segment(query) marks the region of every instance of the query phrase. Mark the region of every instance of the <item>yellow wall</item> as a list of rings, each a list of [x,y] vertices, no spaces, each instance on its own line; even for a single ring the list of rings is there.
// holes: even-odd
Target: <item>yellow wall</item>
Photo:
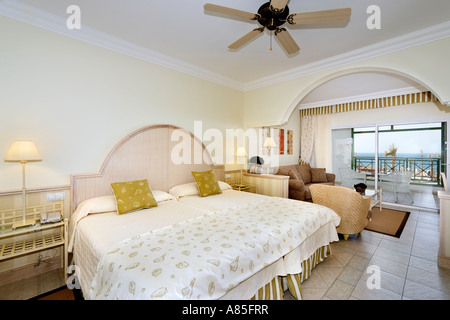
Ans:
[[[287,121],[292,112],[304,96],[312,90],[325,82],[337,77],[347,74],[366,71],[383,71],[405,76],[423,85],[436,95],[441,102],[446,105],[450,104],[450,88],[447,84],[450,67],[450,61],[447,56],[450,51],[450,38],[380,56],[344,66],[323,71],[249,91],[245,95],[245,104],[244,123],[249,126],[279,125]]]
[[[70,173],[97,172],[108,153],[120,139],[139,128],[152,124],[172,124],[193,131],[195,120],[202,120],[203,132],[210,128],[225,129],[242,128],[243,92],[158,66],[92,45],[9,19],[0,17],[0,159],[5,156],[13,140],[29,139],[34,141],[44,161],[27,164],[27,186],[31,188],[47,186],[68,185]],[[22,184],[20,164],[0,162],[0,190],[20,189]]]

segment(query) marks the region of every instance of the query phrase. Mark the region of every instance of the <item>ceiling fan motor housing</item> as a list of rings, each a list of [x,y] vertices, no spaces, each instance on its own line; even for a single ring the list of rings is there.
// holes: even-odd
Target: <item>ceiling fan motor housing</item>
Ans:
[[[282,12],[273,11],[270,7],[270,2],[267,2],[260,7],[258,11],[259,16],[257,20],[261,25],[265,27],[269,30],[276,30],[277,28],[285,23],[289,14],[289,9],[287,5]]]

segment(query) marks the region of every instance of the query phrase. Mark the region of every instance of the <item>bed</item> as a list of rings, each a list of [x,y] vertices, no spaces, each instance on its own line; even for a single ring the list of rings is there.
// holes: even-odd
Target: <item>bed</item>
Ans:
[[[202,143],[186,130],[169,125],[156,125],[140,129],[121,140],[108,155],[98,173],[71,175],[71,216],[69,224],[69,251],[73,252],[73,257],[82,291],[85,299],[282,299],[284,290],[288,288],[294,297],[301,299],[300,284],[309,274],[312,268],[330,254],[330,243],[339,239],[335,230],[341,219],[330,209],[309,203],[236,191],[224,182],[224,167],[212,164],[211,157]],[[111,188],[111,183],[138,180],[147,179],[157,205],[119,215],[116,206],[116,199]],[[219,182],[220,193],[201,198],[191,171],[212,171]],[[190,160],[183,163],[173,160],[175,156],[190,154]],[[201,157],[185,150],[201,152]]]

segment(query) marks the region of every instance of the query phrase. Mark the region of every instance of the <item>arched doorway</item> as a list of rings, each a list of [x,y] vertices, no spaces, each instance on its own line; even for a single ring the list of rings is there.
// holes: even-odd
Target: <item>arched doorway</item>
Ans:
[[[433,91],[416,79],[392,70],[376,68],[360,68],[343,71],[329,75],[317,81],[301,92],[291,106],[295,105],[294,110],[315,106],[342,103],[346,101],[355,101],[371,97],[385,96],[417,91]],[[353,164],[354,157],[353,128],[366,128],[373,127],[373,132],[377,132],[377,136],[373,143],[377,145],[377,155],[387,150],[378,150],[379,141],[378,128],[389,124],[393,130],[394,125],[401,125],[418,123],[446,122],[445,116],[440,115],[430,103],[430,110],[424,111],[425,105],[420,109],[416,108],[410,115],[406,109],[395,113],[388,111],[373,113],[368,117],[362,111],[359,116],[353,115],[347,117],[349,121],[343,121],[340,115],[340,119],[331,121],[331,130],[335,133],[339,130],[346,133],[338,138],[353,142],[347,151],[351,153],[347,157],[352,169],[358,169]],[[439,209],[437,198],[428,197],[440,189],[440,185],[428,186],[424,189],[417,183],[412,190],[421,193],[418,195],[403,196],[401,204],[413,205],[433,209]],[[333,170],[339,177],[338,166],[334,165],[336,153],[334,149],[332,153]],[[432,163],[430,172],[439,179],[438,171]],[[384,198],[393,203],[398,203],[396,195]],[[379,177],[379,170],[373,170],[377,173],[371,177],[377,184]],[[444,161],[447,157],[447,152],[442,148],[437,152],[446,152],[441,155]],[[413,170],[425,172],[423,168],[415,166]],[[412,163],[412,159],[407,159],[407,164]],[[330,143],[334,148],[335,140]],[[447,132],[445,126],[441,132]]]
[[[301,90],[298,94],[292,101],[287,109],[284,114],[283,119],[286,123],[292,113],[299,105],[305,97],[313,91],[330,81],[341,77],[356,74],[366,73],[383,74],[387,76],[391,76],[400,79],[404,79],[404,81],[408,81],[424,88],[432,93],[439,99],[439,95],[430,87],[427,84],[413,76],[397,70],[393,69],[384,68],[376,67],[363,67],[359,68],[353,68],[342,70],[337,72],[331,73],[315,81],[308,86]]]

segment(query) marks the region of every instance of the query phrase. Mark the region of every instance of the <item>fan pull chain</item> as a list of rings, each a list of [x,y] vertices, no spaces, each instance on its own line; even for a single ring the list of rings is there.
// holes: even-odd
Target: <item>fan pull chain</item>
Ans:
[[[272,39],[273,31],[271,31],[270,34],[270,51],[272,51]]]

